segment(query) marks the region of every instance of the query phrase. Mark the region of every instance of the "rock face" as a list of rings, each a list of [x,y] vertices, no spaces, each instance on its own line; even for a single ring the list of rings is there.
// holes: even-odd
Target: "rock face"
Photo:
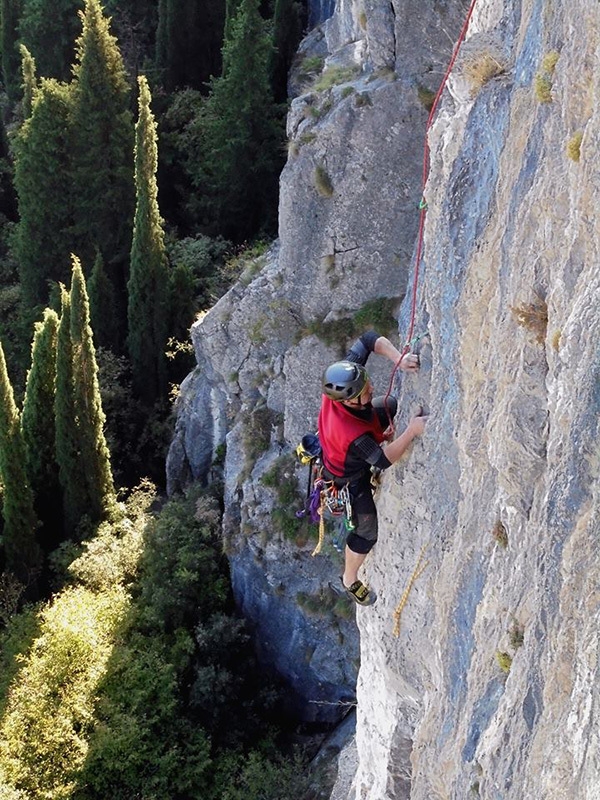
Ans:
[[[525,0],[477,0],[466,39],[430,132],[431,168],[425,194],[428,205],[417,311],[422,367],[419,376],[405,378],[400,393],[399,428],[418,402],[432,410],[426,433],[402,462],[386,472],[379,497],[380,540],[365,564],[365,577],[379,594],[376,606],[357,610],[360,644],[356,746],[358,768],[348,798],[366,800],[485,798],[489,800],[597,800],[600,747],[598,728],[600,599],[599,548],[600,277],[599,172],[600,17],[595,0],[574,0],[568,5]],[[426,111],[420,101],[438,84],[469,5],[465,2],[413,3],[341,0],[322,31],[328,48],[325,69],[346,69],[344,84],[304,92],[293,101],[289,118],[290,156],[281,180],[280,239],[257,276],[247,275],[193,330],[199,367],[184,388],[170,463],[170,486],[206,477],[212,456],[226,436],[226,527],[237,599],[255,621],[265,649],[304,698],[338,701],[352,694],[353,633],[350,621],[304,615],[297,602],[300,591],[318,596],[337,573],[336,559],[310,560],[311,543],[286,543],[272,516],[278,501],[260,479],[316,422],[320,370],[339,351],[322,340],[330,322],[347,320],[371,298],[404,295],[415,242]],[[401,306],[399,330],[404,336],[410,310],[409,296]],[[260,431],[263,447],[249,459],[250,444]],[[278,610],[285,618],[275,631],[268,628]],[[347,774],[333,792],[339,800]]]

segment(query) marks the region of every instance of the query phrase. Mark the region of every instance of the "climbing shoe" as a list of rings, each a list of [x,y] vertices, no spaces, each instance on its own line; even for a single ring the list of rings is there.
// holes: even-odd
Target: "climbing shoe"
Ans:
[[[350,587],[346,587],[343,582],[343,577],[339,578],[346,593],[349,594],[356,603],[362,606],[368,606],[373,604],[376,600],[376,594],[359,580],[355,581]]]

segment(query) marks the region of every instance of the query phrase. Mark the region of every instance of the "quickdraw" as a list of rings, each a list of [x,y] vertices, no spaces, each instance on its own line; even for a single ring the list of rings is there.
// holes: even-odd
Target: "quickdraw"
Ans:
[[[342,519],[345,530],[350,531],[355,528],[352,516],[352,506],[348,483],[338,487],[334,481],[324,480],[321,469],[315,481],[312,496],[315,500],[318,496],[317,517],[319,524],[319,539],[312,553],[312,557],[320,553],[325,539],[325,519],[328,517],[336,519]],[[314,503],[311,502],[311,509]]]

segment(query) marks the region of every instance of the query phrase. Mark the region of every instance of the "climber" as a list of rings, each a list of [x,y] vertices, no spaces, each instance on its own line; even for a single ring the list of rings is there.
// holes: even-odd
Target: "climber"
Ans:
[[[402,358],[399,367],[403,372],[415,373],[419,368],[419,357],[412,352],[403,356],[389,340],[372,330],[361,336],[352,346],[345,359],[329,366],[323,374],[322,389],[323,396],[318,425],[319,438],[321,443],[324,477],[339,486],[347,485],[350,493],[353,527],[346,537],[344,574],[340,577],[344,588],[359,605],[371,605],[375,600],[375,594],[358,577],[358,571],[377,539],[378,523],[371,482],[371,466],[383,470],[399,460],[414,438],[423,434],[427,418],[421,414],[412,417],[404,431],[392,441],[393,431],[390,423],[396,413],[397,403],[395,397],[373,398],[373,386],[364,367],[371,352],[386,357],[396,364]]]

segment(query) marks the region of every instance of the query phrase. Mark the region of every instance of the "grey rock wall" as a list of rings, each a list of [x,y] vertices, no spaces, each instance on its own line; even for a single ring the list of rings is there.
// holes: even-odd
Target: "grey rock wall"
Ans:
[[[425,395],[433,412],[426,436],[405,463],[387,474],[380,506],[386,529],[365,574],[381,595],[376,612],[359,611],[362,650],[357,731],[359,766],[351,796],[366,800],[482,797],[491,800],[590,800],[600,797],[597,715],[600,602],[598,489],[600,388],[598,230],[598,8],[593,2],[555,3],[479,2],[468,36],[492,35],[509,57],[507,72],[473,92],[459,65],[431,133],[432,166],[426,194],[429,205],[421,297],[430,335],[425,369],[413,389]],[[416,582],[402,613],[399,637],[393,635],[394,612],[424,547],[428,566]],[[547,306],[548,323],[539,343],[533,330],[517,325],[518,309]],[[577,131],[582,133],[580,161],[567,156],[567,145]],[[540,78],[551,81],[551,102],[540,102]],[[554,51],[560,55],[552,74],[544,66],[544,58]],[[496,542],[500,522],[507,533],[507,547]]]

